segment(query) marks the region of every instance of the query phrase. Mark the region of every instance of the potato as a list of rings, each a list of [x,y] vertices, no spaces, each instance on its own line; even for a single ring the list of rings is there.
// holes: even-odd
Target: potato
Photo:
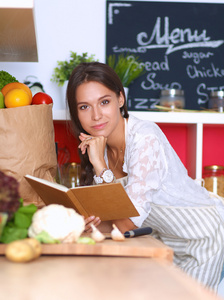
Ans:
[[[5,252],[6,258],[14,262],[27,262],[33,260],[35,256],[35,252],[33,247],[28,243],[23,241],[24,240],[17,240],[19,241],[14,241],[10,243],[6,246]]]
[[[37,240],[34,238],[27,238],[22,241],[29,243],[28,244],[32,246],[35,254],[35,257],[33,258],[37,258],[41,255],[42,251],[41,243]]]

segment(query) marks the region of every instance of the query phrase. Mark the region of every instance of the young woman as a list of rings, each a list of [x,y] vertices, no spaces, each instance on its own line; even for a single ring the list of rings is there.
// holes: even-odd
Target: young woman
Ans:
[[[210,287],[216,290],[220,279],[224,256],[224,207],[222,201],[216,197],[211,198],[208,192],[187,175],[187,171],[159,127],[153,122],[140,120],[128,114],[123,86],[115,72],[105,64],[95,62],[93,63],[84,63],[75,68],[69,80],[67,91],[67,99],[75,135],[81,141],[79,145],[82,171],[81,180],[82,185],[104,184],[116,181],[121,182],[140,215],[136,217],[113,221],[122,232],[135,228],[149,226],[153,228],[153,236],[174,249],[174,263],[196,279]],[[86,231],[90,231],[91,221],[102,231],[111,232],[111,222],[102,222],[95,216],[86,219]]]

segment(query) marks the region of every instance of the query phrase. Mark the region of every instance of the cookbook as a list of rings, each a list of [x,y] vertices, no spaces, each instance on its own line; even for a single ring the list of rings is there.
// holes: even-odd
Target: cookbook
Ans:
[[[85,217],[94,216],[99,217],[103,221],[127,218],[136,216],[140,216],[138,212],[128,196],[121,183],[114,183],[97,185],[76,187],[74,188],[68,188],[62,185],[29,175],[25,175],[26,179],[35,191],[41,198],[46,205],[53,204],[58,204],[63,205],[66,207],[75,209],[77,212]]]

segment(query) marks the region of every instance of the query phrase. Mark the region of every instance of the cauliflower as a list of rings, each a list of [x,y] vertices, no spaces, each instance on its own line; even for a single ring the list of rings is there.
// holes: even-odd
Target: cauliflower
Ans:
[[[51,204],[37,211],[33,216],[32,223],[28,230],[29,237],[33,238],[42,232],[47,232],[49,236],[56,240],[58,240],[63,243],[71,243],[76,242],[84,230],[85,224],[84,217],[75,212],[75,209],[67,208],[62,205],[55,204]]]

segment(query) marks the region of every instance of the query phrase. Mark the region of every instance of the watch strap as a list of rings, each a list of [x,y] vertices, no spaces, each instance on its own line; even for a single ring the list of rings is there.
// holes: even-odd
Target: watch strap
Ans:
[[[115,176],[113,175],[113,179],[109,182],[106,182],[103,177],[105,171],[109,171],[113,174],[112,171],[110,169],[104,168],[101,172],[99,176],[94,175],[94,177],[93,177],[96,184],[102,184],[103,182],[110,183],[115,181]]]

